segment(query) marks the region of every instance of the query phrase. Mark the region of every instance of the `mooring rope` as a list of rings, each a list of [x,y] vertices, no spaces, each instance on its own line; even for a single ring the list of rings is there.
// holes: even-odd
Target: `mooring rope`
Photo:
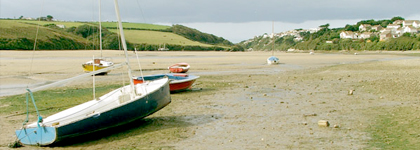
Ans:
[[[30,89],[25,89],[28,91],[26,95],[27,111],[27,119],[26,117],[24,124],[22,125],[24,125],[28,122],[29,118],[29,96],[27,95],[30,95],[36,111],[38,117],[37,122],[38,127],[40,128],[40,125],[38,124],[42,123],[43,119],[39,112],[35,102],[35,100],[33,96],[33,94]]]

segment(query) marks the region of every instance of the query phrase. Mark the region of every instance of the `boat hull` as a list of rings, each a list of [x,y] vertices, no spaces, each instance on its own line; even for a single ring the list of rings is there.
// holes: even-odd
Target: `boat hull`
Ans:
[[[27,128],[16,130],[16,134],[21,143],[28,145],[38,145],[42,146],[49,145],[58,141],[68,138],[82,135],[122,125],[145,117],[150,115],[168,105],[171,101],[169,89],[169,79],[168,81],[161,87],[156,90],[149,93],[145,96],[139,98],[126,103],[107,111],[99,113],[95,113],[86,118],[69,123],[65,125],[56,125],[46,126]]]
[[[82,66],[84,71],[87,72],[91,72],[95,70],[98,70],[106,68],[108,66],[98,66],[86,64],[83,64]],[[102,72],[102,74],[106,74],[110,72],[111,71],[106,71],[108,72]]]
[[[173,92],[178,92],[186,90],[190,88],[196,80],[195,79],[193,80],[187,81],[179,83],[170,83],[170,91]]]
[[[84,71],[87,72],[91,72],[97,70],[103,69],[109,67],[113,65],[113,62],[108,61],[101,59],[96,59],[89,61],[83,64],[82,65]],[[106,74],[110,72],[110,70],[107,70],[109,71],[98,73],[101,74]]]
[[[190,75],[184,74],[159,74],[157,75],[152,75],[141,77],[133,78],[134,84],[144,83],[143,82],[143,78],[146,80],[154,80],[165,77],[168,77],[170,81],[169,85],[170,87],[170,91],[173,92],[180,92],[188,89],[191,88],[191,87],[199,77],[199,76]]]
[[[268,58],[267,59],[267,64],[269,65],[278,64],[279,63],[279,59],[277,57],[273,56],[272,56]]]
[[[190,67],[190,65],[186,63],[179,63],[175,64],[171,66],[168,67],[169,71],[172,73],[184,73],[188,72],[188,71]]]
[[[189,69],[187,68],[169,68],[169,71],[172,73],[184,73],[188,72]]]

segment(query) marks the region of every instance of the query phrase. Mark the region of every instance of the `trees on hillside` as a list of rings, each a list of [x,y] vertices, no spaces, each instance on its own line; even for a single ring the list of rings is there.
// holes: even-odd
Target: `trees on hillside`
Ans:
[[[203,33],[195,29],[189,28],[182,25],[173,25],[169,30],[174,33],[185,37],[188,39],[208,44],[223,45],[229,46],[233,46],[233,43],[221,37],[218,37],[212,34]]]
[[[47,14],[46,20],[48,21],[52,21],[53,17],[54,16],[48,15]]]
[[[405,20],[405,19],[399,16],[395,16],[397,17],[394,17],[390,20],[393,22],[397,20]]]

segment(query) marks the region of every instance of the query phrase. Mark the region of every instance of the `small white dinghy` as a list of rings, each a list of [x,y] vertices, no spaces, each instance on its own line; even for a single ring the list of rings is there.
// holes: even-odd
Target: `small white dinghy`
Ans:
[[[278,64],[279,62],[279,58],[275,57],[276,56],[272,56],[268,58],[267,59],[267,64],[269,65]]]

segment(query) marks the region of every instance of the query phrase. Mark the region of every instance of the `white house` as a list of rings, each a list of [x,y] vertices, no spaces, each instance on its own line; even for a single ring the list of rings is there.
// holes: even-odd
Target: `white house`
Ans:
[[[56,27],[62,28],[66,28],[66,26],[61,24],[59,24],[55,26],[58,26]]]
[[[374,34],[371,32],[365,32],[359,35],[360,40],[361,39],[365,39],[369,38]]]
[[[380,34],[380,41],[383,41],[393,37],[393,36],[390,31],[386,31],[381,33]]]
[[[358,37],[357,33],[355,33],[351,31],[342,31],[340,34],[340,38],[343,38],[341,39],[346,38],[353,39],[357,39]]]
[[[361,24],[359,27],[359,31],[366,31],[370,30],[372,26],[369,24]]]
[[[402,25],[404,20],[397,20],[392,23],[395,24]]]
[[[416,28],[412,26],[405,26],[403,27],[402,28],[402,32],[405,33],[417,33],[418,32],[417,28]]]
[[[401,25],[395,24],[390,24],[386,27],[389,29],[391,29],[395,30],[401,27]]]
[[[412,26],[416,28],[419,28],[420,26],[420,21],[418,20],[404,20],[402,24],[404,27],[407,26]]]
[[[375,25],[374,27],[373,25],[371,29],[376,31],[380,31],[383,27],[379,25]]]

